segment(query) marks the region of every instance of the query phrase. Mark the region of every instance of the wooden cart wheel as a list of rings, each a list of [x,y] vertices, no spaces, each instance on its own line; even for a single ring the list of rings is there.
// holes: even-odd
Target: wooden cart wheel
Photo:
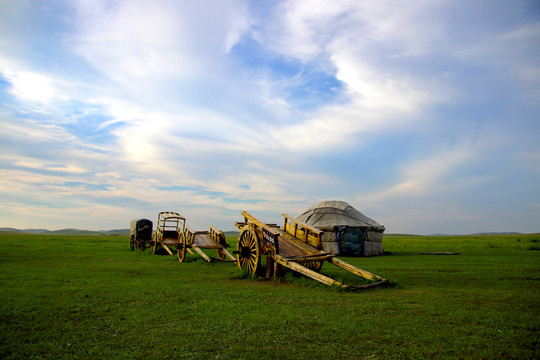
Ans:
[[[130,249],[133,251],[135,248],[134,237],[132,236],[130,236]]]
[[[185,233],[183,232],[181,232],[178,239],[177,248],[178,258],[179,262],[183,262],[185,258],[186,254],[186,240]]]
[[[156,253],[158,244],[157,233],[153,233],[152,236],[151,252],[154,256]]]
[[[144,251],[146,248],[146,242],[144,239],[140,241],[139,244],[139,250],[140,250]]]
[[[255,230],[252,225],[248,225],[243,227],[238,239],[237,246],[238,254],[237,259],[237,263],[240,269],[244,269],[248,271],[253,276],[255,275],[258,269],[260,261],[260,257],[259,240]]]
[[[318,272],[319,272],[323,265],[323,261],[309,261],[302,264],[304,266],[311,270]]]
[[[225,253],[223,249],[224,248],[227,246],[225,236],[223,232],[224,231],[219,231],[218,235],[219,239],[219,244],[223,246],[223,248],[219,248],[217,249],[217,253],[220,260],[225,260]]]

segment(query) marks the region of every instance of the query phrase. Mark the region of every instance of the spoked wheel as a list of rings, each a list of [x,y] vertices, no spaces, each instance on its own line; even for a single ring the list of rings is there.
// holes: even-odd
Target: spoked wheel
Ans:
[[[225,254],[222,248],[218,248],[217,250],[218,258],[221,260],[225,260]]]
[[[219,235],[218,233],[219,239],[219,244],[223,246],[224,247],[226,247],[227,244],[226,243],[225,235],[224,235],[223,231],[219,231]],[[220,260],[225,260],[225,256],[226,256],[224,251],[223,248],[218,248],[217,251],[218,256]]]
[[[131,236],[130,239],[130,249],[133,251],[135,249],[135,245],[133,236]]]
[[[155,233],[152,234],[151,252],[154,256],[156,254],[158,243],[157,238],[157,234]]]
[[[314,271],[319,272],[323,265],[323,261],[309,261],[302,264],[303,265],[309,269]]]
[[[187,250],[186,243],[185,233],[181,232],[183,233],[180,233],[179,240],[177,244],[177,248],[178,258],[179,262],[183,262],[185,258],[186,254],[186,248]]]
[[[140,250],[144,251],[146,248],[146,242],[144,239],[140,241],[139,244],[139,250]]]
[[[260,261],[260,257],[259,240],[255,230],[253,226],[247,224],[242,230],[239,236],[237,246],[238,254],[237,259],[237,263],[240,269],[244,269],[248,271],[252,276],[255,275],[258,269]]]

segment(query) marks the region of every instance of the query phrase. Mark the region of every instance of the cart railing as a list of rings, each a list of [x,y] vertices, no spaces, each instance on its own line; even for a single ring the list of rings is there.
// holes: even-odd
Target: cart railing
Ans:
[[[267,224],[260,221],[256,218],[247,212],[246,211],[242,211],[241,213],[244,217],[244,225],[248,225],[250,220],[253,224],[254,224],[261,228],[265,229],[271,233],[276,235],[280,234],[274,230],[272,230],[278,226],[275,224]]]
[[[177,212],[161,212],[158,214],[157,231],[176,230],[181,228],[183,230],[185,222],[185,218]]]
[[[179,261],[183,262],[186,251],[193,255],[192,249],[196,252],[208,262],[212,262],[213,260],[230,261],[236,261],[236,258],[229,253],[226,249],[227,245],[223,232],[218,230],[214,227],[210,225],[210,231],[196,231],[186,225],[182,237],[183,240],[179,243],[178,249]],[[220,259],[210,257],[204,253],[201,249],[216,249]],[[226,259],[227,256],[229,260]]]
[[[194,240],[195,237],[197,233],[200,233],[200,231],[195,231],[192,229],[187,225],[185,227],[185,244],[186,246],[190,246],[193,244]]]
[[[224,235],[223,233],[223,240],[221,236],[222,232],[217,229],[211,225],[210,226],[210,235],[213,240],[217,243],[223,246],[223,248],[225,248],[229,247],[229,246],[225,240]]]
[[[322,249],[322,241],[321,237],[324,232],[304,223],[297,219],[287,214],[281,213],[284,218],[284,224],[283,229],[287,232],[293,236],[318,249]]]

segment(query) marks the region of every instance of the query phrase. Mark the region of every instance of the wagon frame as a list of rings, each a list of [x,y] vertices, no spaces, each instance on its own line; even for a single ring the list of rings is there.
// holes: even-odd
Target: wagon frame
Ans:
[[[265,224],[244,210],[241,214],[245,217],[243,222],[235,222],[235,226],[240,231],[237,244],[237,264],[240,269],[245,269],[254,276],[260,266],[260,259],[262,255],[267,255],[267,265],[273,262],[302,274],[322,283],[349,289],[365,289],[377,287],[386,283],[386,279],[349,264],[322,250],[322,243],[321,236],[323,232],[304,223],[286,214],[281,214],[284,218],[284,224],[282,228],[275,224]],[[375,282],[370,284],[353,286],[344,284],[318,272],[325,261],[341,268],[355,275]]]
[[[194,231],[188,226],[186,226],[184,231],[181,236],[177,248],[178,258],[179,262],[183,262],[185,258],[186,252],[193,254],[192,249],[196,252],[208,262],[212,262],[214,260],[229,261],[233,262],[237,259],[226,250],[228,246],[224,233],[211,226],[209,231]],[[201,249],[217,249],[218,259],[210,257],[204,253]]]
[[[158,213],[158,220],[156,226],[156,230],[153,232],[151,246],[152,254],[156,254],[160,247],[166,250],[166,251],[170,256],[174,256],[173,252],[168,247],[177,247],[181,237],[185,229],[185,219],[183,216],[176,212],[163,211],[163,212]]]

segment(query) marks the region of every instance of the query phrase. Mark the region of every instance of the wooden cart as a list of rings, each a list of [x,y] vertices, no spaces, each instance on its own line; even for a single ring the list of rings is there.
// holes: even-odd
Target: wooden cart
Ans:
[[[285,267],[328,285],[333,285],[345,288],[360,289],[372,288],[387,283],[385,279],[349,264],[322,250],[321,231],[306,224],[286,214],[281,214],[284,218],[284,224],[282,228],[275,224],[264,224],[247,212],[243,211],[244,222],[235,222],[235,226],[240,230],[237,245],[237,263],[240,269],[246,269],[254,276],[260,266],[260,259],[262,255],[267,255],[267,261],[273,261]],[[365,278],[374,282],[370,284],[354,286],[346,285],[319,273],[324,260],[360,277]]]
[[[195,251],[207,261],[210,262],[217,259],[209,257],[200,249],[216,249],[218,254],[219,260],[223,261],[236,261],[236,258],[229,253],[226,249],[227,245],[224,232],[216,230],[213,226],[210,226],[210,231],[194,231],[188,226],[186,226],[184,231],[177,246],[178,258],[179,262],[183,262],[187,251],[192,254],[191,248]],[[230,258],[227,260],[226,257]]]
[[[158,215],[157,227],[152,236],[151,248],[152,254],[156,254],[162,247],[170,256],[175,256],[169,247],[177,247],[181,237],[185,229],[185,218],[177,212],[160,212]]]

